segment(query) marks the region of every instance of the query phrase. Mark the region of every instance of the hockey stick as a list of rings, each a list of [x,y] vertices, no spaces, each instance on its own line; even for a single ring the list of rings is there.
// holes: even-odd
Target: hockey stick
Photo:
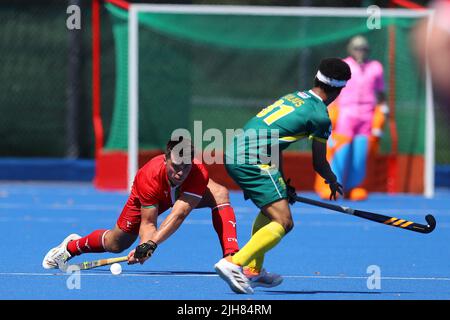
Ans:
[[[122,257],[110,258],[91,261],[87,261],[77,264],[72,265],[70,266],[75,266],[79,268],[80,270],[84,270],[91,269],[115,263],[124,262],[128,260],[128,256],[124,256]]]
[[[326,203],[303,197],[299,196],[295,196],[295,201],[324,208],[331,210],[336,211],[366,219],[376,222],[417,232],[422,233],[429,233],[433,231],[436,226],[436,222],[435,218],[431,215],[427,215],[425,219],[429,225],[425,225],[397,218],[355,209],[347,207]]]

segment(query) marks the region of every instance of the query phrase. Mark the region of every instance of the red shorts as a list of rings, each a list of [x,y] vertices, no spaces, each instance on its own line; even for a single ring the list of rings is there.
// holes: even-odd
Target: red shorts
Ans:
[[[123,209],[117,221],[117,224],[120,229],[126,233],[137,235],[139,234],[140,225],[141,221],[141,209],[134,205],[136,198],[130,197]],[[158,215],[164,212],[170,208],[168,204],[164,204],[159,205],[158,210]]]
[[[126,233],[137,235],[139,234],[140,225],[141,221],[141,212],[140,208],[139,208],[126,204],[123,209],[117,221],[117,224],[120,229]]]

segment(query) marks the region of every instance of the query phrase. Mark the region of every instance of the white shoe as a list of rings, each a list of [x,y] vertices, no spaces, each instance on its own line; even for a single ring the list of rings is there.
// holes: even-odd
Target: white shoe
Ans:
[[[72,257],[67,249],[67,245],[70,241],[79,239],[82,237],[77,234],[71,234],[63,240],[63,242],[56,247],[51,249],[46,255],[43,260],[42,265],[45,269],[49,269],[58,268],[64,271],[67,261]]]
[[[260,287],[271,288],[280,285],[283,281],[283,280],[282,276],[277,274],[268,272],[264,269],[263,269],[258,273],[252,273],[248,268],[244,268],[244,273],[250,281],[252,288]]]
[[[241,267],[228,261],[224,258],[217,262],[214,267],[216,271],[223,280],[227,282],[232,290],[237,293],[252,294],[253,292],[249,279],[244,275]]]

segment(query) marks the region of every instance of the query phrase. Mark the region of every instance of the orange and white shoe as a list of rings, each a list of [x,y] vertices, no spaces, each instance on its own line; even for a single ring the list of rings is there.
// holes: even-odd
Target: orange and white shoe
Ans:
[[[349,199],[353,201],[362,201],[367,199],[368,197],[368,193],[366,189],[362,188],[355,188],[351,190],[349,194]]]
[[[244,275],[250,280],[250,284],[252,288],[260,287],[271,288],[280,285],[283,281],[282,276],[274,273],[267,272],[264,268],[259,272],[253,269],[248,267],[244,267],[243,270]]]

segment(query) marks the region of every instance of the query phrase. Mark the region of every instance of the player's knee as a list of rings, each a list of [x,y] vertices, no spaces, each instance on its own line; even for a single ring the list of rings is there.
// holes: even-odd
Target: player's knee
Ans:
[[[292,219],[288,219],[290,220],[286,220],[283,224],[283,229],[284,227],[285,231],[286,234],[290,232],[294,227],[294,223]]]
[[[227,188],[223,186],[219,185],[215,185],[214,189],[212,190],[211,190],[215,201],[217,205],[225,203],[229,203],[229,192]]]
[[[294,226],[294,223],[292,219],[288,218],[283,218],[281,219],[275,219],[274,221],[280,224],[283,228],[286,234],[292,230]]]
[[[131,244],[130,245],[131,240],[129,241],[120,241],[124,239],[122,239],[111,236],[110,237],[106,236],[104,242],[104,249],[109,252],[114,253],[120,253],[129,248]]]
[[[108,251],[112,253],[121,253],[128,248],[128,246],[118,243],[113,243],[115,244],[110,244],[108,247]]]
[[[108,251],[112,253],[116,253],[116,254],[120,253],[125,249],[123,249],[119,247],[113,246],[109,248],[108,247]]]

